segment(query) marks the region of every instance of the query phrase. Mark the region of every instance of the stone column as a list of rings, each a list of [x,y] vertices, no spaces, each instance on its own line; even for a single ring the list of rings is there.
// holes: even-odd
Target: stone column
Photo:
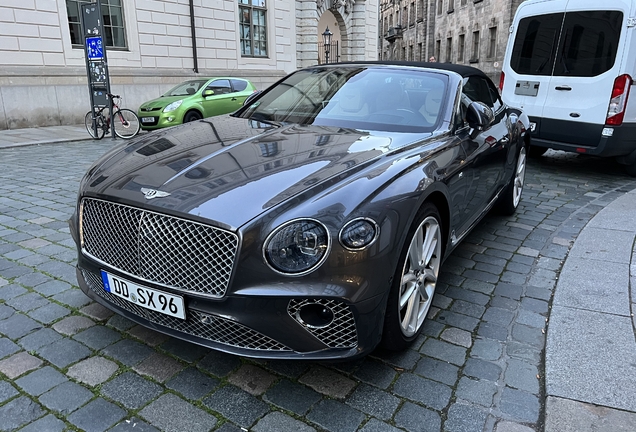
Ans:
[[[318,59],[318,37],[317,33],[318,19],[316,0],[296,0],[296,15],[297,57],[297,67],[300,68],[315,65]]]

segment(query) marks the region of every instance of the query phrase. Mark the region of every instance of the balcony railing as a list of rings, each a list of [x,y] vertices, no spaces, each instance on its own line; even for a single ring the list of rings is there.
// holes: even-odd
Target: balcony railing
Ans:
[[[386,34],[384,38],[389,42],[393,42],[397,39],[401,39],[403,36],[403,29],[400,25],[395,27],[390,27]]]

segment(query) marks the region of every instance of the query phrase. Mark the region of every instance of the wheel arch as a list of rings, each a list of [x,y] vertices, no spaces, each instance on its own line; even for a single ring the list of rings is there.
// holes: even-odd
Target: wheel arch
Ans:
[[[197,107],[190,107],[184,112],[182,120],[182,123],[185,123],[185,119],[189,113],[194,112],[198,113],[201,117],[202,118],[204,118],[204,116],[201,110]]]
[[[446,196],[441,191],[437,190],[427,196],[418,209],[418,213],[425,204],[430,203],[436,207],[442,219],[442,236],[444,240],[442,247],[442,256],[444,256],[448,245],[450,225],[450,207]]]

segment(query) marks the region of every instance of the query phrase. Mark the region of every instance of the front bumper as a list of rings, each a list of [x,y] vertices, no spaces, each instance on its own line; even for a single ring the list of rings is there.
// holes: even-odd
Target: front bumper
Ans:
[[[146,130],[153,130],[182,124],[183,116],[179,109],[166,113],[159,111],[138,111],[137,114],[140,120],[141,129]],[[147,121],[143,119],[151,119],[151,121]]]

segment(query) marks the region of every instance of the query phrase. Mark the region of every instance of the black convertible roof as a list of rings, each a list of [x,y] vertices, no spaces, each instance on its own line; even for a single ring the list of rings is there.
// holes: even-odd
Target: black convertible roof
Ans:
[[[351,62],[335,63],[321,66],[359,65],[385,65],[402,66],[426,68],[450,71],[457,73],[463,77],[472,76],[477,76],[488,77],[485,73],[479,69],[470,66],[460,65],[449,63],[427,62],[394,61],[362,61],[360,62]]]

